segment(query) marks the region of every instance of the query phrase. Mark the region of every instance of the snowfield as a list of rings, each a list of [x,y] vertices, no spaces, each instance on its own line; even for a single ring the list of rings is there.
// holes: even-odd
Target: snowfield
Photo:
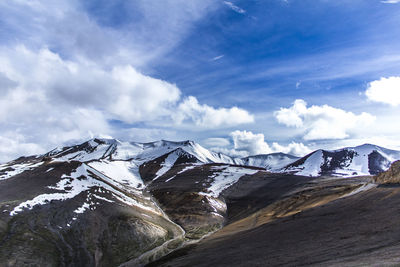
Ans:
[[[106,192],[110,192],[113,197],[126,204],[131,206],[135,206],[141,209],[160,214],[161,212],[158,207],[154,207],[148,203],[142,203],[130,196],[128,196],[122,192],[107,184],[92,177],[92,175],[88,172],[91,168],[84,164],[83,164],[69,175],[63,175],[61,180],[54,186],[47,187],[61,192],[42,194],[37,196],[31,200],[26,201],[20,204],[10,212],[10,216],[13,216],[25,209],[32,209],[34,206],[47,204],[53,201],[63,201],[74,198],[81,193],[95,187],[100,187]],[[86,210],[87,205],[83,204],[81,208],[77,209],[75,212],[80,213]],[[106,201],[110,202],[111,200],[107,199]]]
[[[226,166],[219,166],[213,168],[216,170],[223,170],[209,177],[213,180],[210,187],[207,189],[208,193],[201,193],[201,194],[212,197],[217,198],[223,190],[224,190],[239,181],[240,178],[246,175],[252,175],[258,172],[259,170],[248,169],[240,167]]]

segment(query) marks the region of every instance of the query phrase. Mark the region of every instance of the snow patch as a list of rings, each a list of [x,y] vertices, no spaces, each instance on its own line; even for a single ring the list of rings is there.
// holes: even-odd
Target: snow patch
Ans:
[[[183,169],[176,174],[181,174],[189,170],[196,168],[198,165],[190,165],[192,166],[188,166]]]
[[[40,162],[36,163],[24,163],[9,165],[10,164],[5,164],[0,166],[0,173],[4,173],[2,174],[0,174],[0,180],[4,180],[10,178],[23,172],[29,170],[31,170],[43,164],[43,162]],[[5,171],[9,168],[13,169],[11,170]]]
[[[317,176],[319,175],[321,170],[321,166],[323,163],[323,155],[322,150],[318,150],[309,157],[307,159],[302,166],[302,168],[298,173],[297,171],[297,175],[310,176]]]
[[[181,174],[189,170],[193,169],[199,165],[190,165],[192,166],[188,166],[183,169],[177,173],[177,175]],[[176,175],[172,176],[172,177],[167,179],[167,180],[164,181],[167,182],[168,182],[176,177]]]
[[[161,212],[158,208],[143,204],[133,198],[126,195],[120,191],[109,185],[92,177],[88,172],[91,168],[83,163],[82,165],[69,175],[62,175],[61,180],[54,186],[49,186],[48,188],[63,192],[44,194],[37,196],[31,200],[26,201],[20,204],[10,212],[10,216],[13,216],[25,209],[31,209],[37,205],[43,205],[49,203],[54,200],[62,201],[73,198],[82,192],[88,190],[93,187],[101,187],[111,192],[114,197],[123,203],[141,208],[141,209],[150,211],[154,213],[160,214]]]
[[[210,205],[214,210],[215,213],[220,212],[225,213],[227,209],[226,203],[221,200],[218,199],[210,196],[208,195],[206,195],[207,200]]]
[[[164,181],[166,182],[168,182],[177,176],[175,175],[170,178],[166,180]]]
[[[169,154],[162,165],[161,165],[162,167],[157,171],[156,176],[154,179],[155,180],[162,176],[172,168],[179,157],[180,155],[180,153],[176,152]]]
[[[134,162],[126,161],[111,161],[104,160],[100,161],[88,163],[89,166],[106,176],[112,179],[117,182],[137,189],[141,187],[143,183],[139,173],[139,168]]]
[[[348,197],[362,192],[367,191],[373,188],[377,187],[377,185],[372,183],[368,183],[370,184],[364,184],[351,192],[350,193],[345,195],[340,198],[343,198]]]
[[[84,204],[83,202],[83,205],[75,210],[74,209],[74,213],[83,213],[90,208],[90,205],[89,204],[85,202]]]
[[[237,182],[242,176],[247,175],[252,175],[258,172],[258,170],[249,169],[240,167],[226,166],[216,166],[215,169],[222,169],[222,171],[212,175],[210,177],[213,181],[208,189],[207,188],[208,193],[201,192],[201,194],[212,197],[217,198],[223,190],[224,190]]]

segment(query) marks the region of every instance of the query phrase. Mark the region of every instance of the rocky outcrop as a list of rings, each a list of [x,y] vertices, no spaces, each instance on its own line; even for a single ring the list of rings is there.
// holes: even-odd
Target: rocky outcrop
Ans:
[[[382,184],[389,184],[400,183],[400,161],[395,161],[387,171],[380,174],[375,177],[375,182]]]

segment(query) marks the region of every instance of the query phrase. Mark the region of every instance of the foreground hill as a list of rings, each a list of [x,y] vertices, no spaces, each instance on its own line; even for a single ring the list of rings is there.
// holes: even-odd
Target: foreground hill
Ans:
[[[399,184],[400,165],[398,161],[393,163],[389,170],[376,176],[372,179],[367,177],[324,179],[311,178],[313,183],[306,186],[296,186],[295,192],[275,201],[251,215],[229,223],[219,231],[196,244],[178,250],[147,266],[187,266],[195,262],[197,266],[383,266],[397,266],[400,258],[400,231],[398,227],[400,201]]]
[[[272,219],[268,218],[269,212],[261,212],[241,224],[228,225],[219,232],[201,241],[197,244],[177,251],[150,266],[187,266],[195,262],[197,266],[397,266],[400,255],[400,247],[398,241],[400,237],[400,231],[398,227],[400,199],[398,192],[398,187],[370,187],[369,189],[343,198],[338,198],[326,204]],[[339,180],[335,180],[334,185],[338,184]],[[260,218],[266,218],[261,223]]]

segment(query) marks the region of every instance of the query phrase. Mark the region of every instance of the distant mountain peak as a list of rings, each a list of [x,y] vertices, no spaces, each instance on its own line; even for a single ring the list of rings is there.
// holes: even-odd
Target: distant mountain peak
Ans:
[[[299,175],[314,176],[324,175],[343,176],[374,175],[388,169],[391,163],[396,159],[400,159],[400,151],[392,150],[371,144],[362,144],[364,145],[333,150],[325,150],[319,149],[311,153],[289,165],[283,168],[284,171],[292,172]]]

